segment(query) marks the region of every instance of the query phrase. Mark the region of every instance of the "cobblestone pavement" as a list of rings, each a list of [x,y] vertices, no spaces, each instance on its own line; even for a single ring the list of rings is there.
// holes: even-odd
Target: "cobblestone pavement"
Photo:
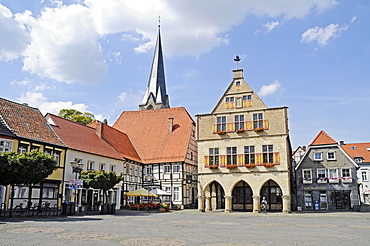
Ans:
[[[370,213],[343,212],[339,213],[294,213],[290,214],[272,213],[266,215],[236,212],[232,213],[214,212],[199,213],[194,210],[183,210],[164,213],[122,210],[113,215],[94,215],[39,218],[0,218],[0,245],[67,245],[71,246],[78,245],[124,245],[128,246],[143,245],[164,245],[168,246],[177,245],[229,246],[262,245],[334,245],[338,246],[345,245],[370,245]]]

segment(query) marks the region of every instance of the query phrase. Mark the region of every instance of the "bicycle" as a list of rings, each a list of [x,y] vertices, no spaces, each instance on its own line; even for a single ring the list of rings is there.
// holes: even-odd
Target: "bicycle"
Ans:
[[[36,213],[36,215],[47,216],[49,216],[51,212],[50,203],[48,202],[44,202],[41,206],[41,207],[37,204],[35,204],[35,206],[33,208],[34,213]]]
[[[29,203],[27,207],[23,207],[23,203],[18,204],[20,205],[15,206],[14,210],[14,214],[15,216],[19,216],[24,213],[26,213],[27,216],[33,216],[33,210],[30,206],[33,204],[31,203]]]

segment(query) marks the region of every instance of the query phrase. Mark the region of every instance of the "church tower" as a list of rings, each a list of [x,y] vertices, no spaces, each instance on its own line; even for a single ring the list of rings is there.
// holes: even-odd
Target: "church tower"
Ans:
[[[160,28],[160,24],[158,27],[158,33],[155,50],[151,71],[147,88],[142,101],[139,106],[139,110],[146,110],[157,109],[170,108],[169,104],[169,100],[168,96],[166,92],[165,75],[164,68],[162,47],[161,43]]]

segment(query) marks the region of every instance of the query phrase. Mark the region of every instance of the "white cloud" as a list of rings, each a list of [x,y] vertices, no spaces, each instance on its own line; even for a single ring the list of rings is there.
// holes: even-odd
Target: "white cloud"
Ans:
[[[129,90],[118,95],[117,97],[122,103],[123,106],[125,110],[137,110],[138,106],[141,102],[143,98],[144,94],[144,91],[135,92],[131,89],[129,89]]]
[[[336,0],[235,0],[232,4],[224,0],[215,0],[211,3],[206,1],[138,0],[84,0],[75,0],[74,4],[64,5],[62,1],[53,0],[50,5],[37,14],[27,11],[13,15],[6,7],[0,4],[0,18],[5,24],[0,25],[0,59],[11,60],[21,56],[24,64],[23,69],[31,73],[67,83],[77,82],[87,84],[102,82],[107,72],[107,65],[100,42],[102,37],[109,42],[109,35],[119,33],[123,35],[123,42],[137,42],[136,52],[146,52],[154,46],[157,31],[154,25],[160,14],[162,21],[162,33],[166,56],[193,56],[197,57],[215,48],[229,43],[227,32],[235,26],[240,24],[248,14],[276,17],[280,16],[285,19],[304,17],[313,12],[319,13],[335,6]],[[271,22],[268,27],[271,31],[275,26]]]
[[[267,22],[267,23],[262,25],[266,30],[267,33],[273,32],[271,31],[273,30],[280,25],[282,24],[278,21],[273,21],[271,22]]]
[[[313,28],[310,28],[303,33],[301,37],[301,42],[304,43],[308,43],[315,42],[320,46],[324,46],[328,44],[334,39],[338,37],[341,33],[342,32],[347,30],[349,26],[348,25],[340,26],[337,24],[329,24],[329,25],[323,28],[317,26]]]
[[[279,81],[277,80],[274,81],[274,82],[269,85],[263,85],[258,93],[258,95],[263,97],[266,96],[273,94],[276,92],[277,92],[278,88],[282,86],[281,85]]]
[[[30,40],[29,34],[26,31],[23,25],[22,25],[15,20],[13,15],[10,10],[6,7],[0,4],[0,47],[0,60],[9,61],[18,58],[27,46],[27,44]]]

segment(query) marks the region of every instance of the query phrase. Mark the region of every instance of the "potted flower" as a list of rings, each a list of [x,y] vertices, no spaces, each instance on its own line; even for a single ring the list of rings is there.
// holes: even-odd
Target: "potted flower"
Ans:
[[[237,165],[235,164],[230,164],[226,165],[226,168],[229,169],[233,169],[237,168]]]
[[[218,167],[218,165],[209,165],[209,168],[213,170],[217,169]]]
[[[272,163],[263,163],[262,165],[268,168],[272,167],[276,164]]]
[[[254,129],[255,132],[259,132],[264,130],[264,128],[254,128]]]
[[[222,135],[226,134],[226,131],[217,131],[217,134]]]
[[[237,129],[236,131],[237,133],[241,133],[245,131],[245,129]]]
[[[159,211],[162,212],[169,211],[169,206],[165,203],[161,203],[159,207]]]
[[[250,163],[243,165],[248,168],[255,168],[256,166],[256,164],[254,163]]]

